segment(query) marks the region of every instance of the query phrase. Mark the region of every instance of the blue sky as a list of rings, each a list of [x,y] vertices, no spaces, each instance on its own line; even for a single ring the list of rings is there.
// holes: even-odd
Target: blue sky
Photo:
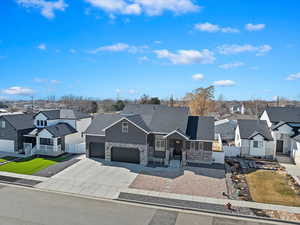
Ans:
[[[59,96],[70,94],[101,98],[114,98],[118,95],[122,98],[137,98],[144,94],[166,98],[173,94],[177,99],[194,89],[214,84],[216,88],[216,97],[222,94],[228,99],[247,99],[262,98],[271,100],[275,95],[300,100],[300,4],[298,0],[279,0],[273,1],[245,0],[109,0],[5,0],[0,2],[0,78],[0,98],[9,99],[29,98],[33,94],[37,99],[51,95]]]

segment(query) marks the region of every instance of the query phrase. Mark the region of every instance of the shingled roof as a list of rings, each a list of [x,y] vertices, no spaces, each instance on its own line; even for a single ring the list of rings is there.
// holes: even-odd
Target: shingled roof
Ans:
[[[72,134],[77,132],[73,127],[66,123],[58,123],[58,124],[50,126],[43,128],[50,132],[53,136],[54,137],[63,137],[67,135]]]
[[[266,110],[267,113],[271,122],[276,123],[281,122],[300,123],[300,107],[268,107]]]
[[[49,120],[62,119],[82,119],[91,117],[91,116],[87,114],[76,110],[68,109],[58,109],[54,110],[48,110],[40,111],[40,112],[35,115],[37,115],[40,113],[44,114]]]
[[[9,115],[4,115],[0,116],[1,117],[5,118],[16,130],[22,130],[27,129],[34,128],[33,119],[33,114],[7,114]]]
[[[175,131],[179,132],[183,135],[193,140],[214,140],[214,117],[207,117],[189,116],[189,111],[187,107],[169,107],[165,105],[146,105],[131,104],[126,106],[122,112],[117,114],[102,114],[95,116],[91,124],[86,131],[87,134],[93,135],[105,135],[104,129],[110,126],[123,118],[125,118],[147,132],[168,134]]]
[[[241,139],[251,139],[255,136],[259,134],[263,136],[266,140],[273,140],[271,133],[269,129],[266,121],[262,120],[239,120],[237,121],[238,125]]]

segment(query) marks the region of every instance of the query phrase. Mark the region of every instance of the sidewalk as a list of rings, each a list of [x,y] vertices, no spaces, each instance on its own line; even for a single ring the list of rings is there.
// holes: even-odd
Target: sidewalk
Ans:
[[[15,173],[5,172],[0,171],[0,176],[4,176],[16,178],[23,179],[38,181],[42,181],[40,182],[48,180],[49,178],[42,177],[30,175],[19,174]]]
[[[234,200],[224,199],[220,199],[204,197],[185,195],[176,194],[170,193],[164,193],[160,192],[148,191],[136,189],[125,189],[121,192],[126,193],[150,196],[155,197],[173,199],[178,200],[182,200],[195,202],[202,203],[214,204],[223,206],[229,202],[231,203],[233,207],[249,208],[267,210],[273,210],[284,211],[292,213],[300,213],[300,207],[294,207],[278,205],[260,203],[245,201]]]

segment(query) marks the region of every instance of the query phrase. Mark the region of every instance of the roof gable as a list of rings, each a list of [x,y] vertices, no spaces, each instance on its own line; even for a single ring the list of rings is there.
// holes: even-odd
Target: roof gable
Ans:
[[[259,134],[263,136],[266,140],[273,140],[271,133],[265,120],[238,120],[238,125],[241,139],[251,139],[255,136]]]
[[[10,114],[8,115],[2,115],[3,118],[12,126],[17,130],[21,130],[34,128],[33,119],[33,114]]]

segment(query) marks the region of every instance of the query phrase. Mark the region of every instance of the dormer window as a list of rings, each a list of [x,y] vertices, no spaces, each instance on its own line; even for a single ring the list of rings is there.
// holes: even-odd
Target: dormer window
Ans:
[[[128,133],[128,122],[122,122],[122,133]]]

